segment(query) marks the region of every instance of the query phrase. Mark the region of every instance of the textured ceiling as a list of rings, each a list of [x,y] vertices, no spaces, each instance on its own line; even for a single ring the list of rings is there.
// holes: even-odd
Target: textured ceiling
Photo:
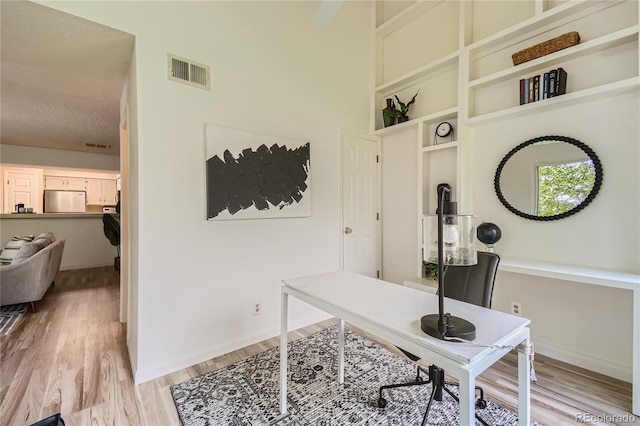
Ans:
[[[0,79],[0,143],[5,144],[119,155],[119,104],[134,46],[133,35],[26,1],[0,1],[0,56],[1,60]],[[111,145],[109,149],[87,148],[84,143]]]

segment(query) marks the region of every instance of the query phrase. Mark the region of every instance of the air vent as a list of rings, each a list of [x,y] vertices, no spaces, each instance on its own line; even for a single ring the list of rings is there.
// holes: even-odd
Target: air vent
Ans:
[[[203,89],[210,90],[210,67],[199,63],[170,54],[168,54],[168,78],[170,80],[186,84]]]
[[[89,143],[85,143],[85,145],[86,147],[104,149],[109,149],[110,147],[110,145],[100,144]]]

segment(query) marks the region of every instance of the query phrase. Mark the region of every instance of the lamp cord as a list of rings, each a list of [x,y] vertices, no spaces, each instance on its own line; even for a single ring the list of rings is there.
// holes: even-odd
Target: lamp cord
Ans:
[[[508,345],[490,345],[477,343],[475,342],[458,337],[446,337],[446,336],[442,339],[445,341],[465,344],[476,347],[494,348],[499,349],[509,349],[511,350],[516,348],[516,346]]]

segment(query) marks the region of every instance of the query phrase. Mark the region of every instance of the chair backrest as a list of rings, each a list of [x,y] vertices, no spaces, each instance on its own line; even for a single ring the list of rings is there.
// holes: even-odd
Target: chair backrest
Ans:
[[[65,243],[65,239],[59,239],[51,244],[51,256],[49,262],[47,270],[46,282],[47,288],[55,279],[59,271],[63,254]]]
[[[478,264],[470,266],[447,266],[444,276],[444,295],[447,297],[488,308],[491,308],[491,302],[495,278],[500,258],[496,253],[480,252],[477,252]]]

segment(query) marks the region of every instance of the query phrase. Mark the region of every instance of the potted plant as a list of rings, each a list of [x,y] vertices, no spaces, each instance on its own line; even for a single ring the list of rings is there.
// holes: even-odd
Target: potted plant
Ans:
[[[438,280],[438,265],[434,263],[426,262],[423,261],[424,271],[424,277],[431,280],[436,281]]]
[[[399,114],[399,111],[397,110],[393,100],[393,98],[387,98],[386,101],[387,105],[382,111],[383,117],[384,127],[388,127],[394,125]]]
[[[397,122],[400,123],[405,122],[409,120],[408,113],[410,106],[414,103],[417,96],[419,92],[419,89],[418,91],[413,97],[407,104],[402,103],[396,94],[395,97],[397,101],[400,108],[398,112]]]
[[[112,245],[116,247],[117,255],[114,259],[114,267],[119,273],[120,269],[120,202],[118,201],[116,208],[116,213],[107,213],[103,214],[103,230],[106,237]]]

